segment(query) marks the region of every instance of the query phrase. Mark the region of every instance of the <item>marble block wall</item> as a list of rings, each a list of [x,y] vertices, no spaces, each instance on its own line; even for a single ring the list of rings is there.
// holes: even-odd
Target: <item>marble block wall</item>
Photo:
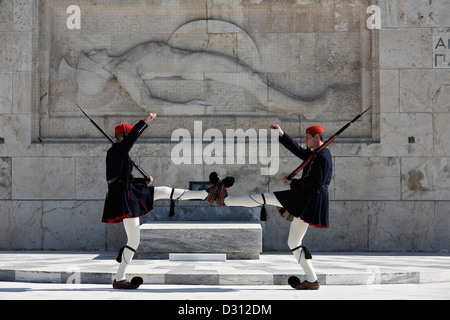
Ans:
[[[450,63],[450,3],[445,0],[313,1],[172,0],[154,10],[151,18],[155,41],[168,41],[167,35],[171,33],[170,43],[191,50],[196,50],[198,43],[182,37],[200,26],[190,24],[188,30],[179,28],[190,21],[218,20],[232,22],[231,34],[212,31],[208,42],[200,45],[225,48],[225,53],[242,59],[246,64],[286,90],[313,96],[322,88],[329,86],[339,110],[334,110],[334,100],[326,99],[323,119],[314,114],[308,119],[283,115],[274,105],[275,97],[289,104],[288,96],[279,97],[272,87],[265,88],[272,99],[261,102],[259,85],[249,96],[244,92],[254,88],[231,88],[227,77],[219,78],[228,87],[225,95],[216,84],[200,85],[196,77],[191,85],[169,84],[159,75],[146,74],[146,84],[163,98],[172,91],[174,102],[193,92],[218,107],[210,114],[193,106],[195,115],[174,108],[177,118],[166,114],[133,150],[133,159],[155,178],[155,184],[187,188],[189,181],[206,181],[211,170],[216,170],[222,175],[235,175],[237,183],[228,193],[236,195],[285,189],[280,180],[298,165],[298,160],[280,147],[280,170],[274,176],[261,176],[259,164],[175,164],[170,160],[174,144],[167,141],[174,127],[190,127],[197,116],[202,116],[205,128],[266,128],[274,121],[280,121],[285,130],[301,141],[306,125],[319,120],[329,132],[335,132],[355,111],[358,103],[375,102],[372,114],[350,129],[329,148],[333,156],[334,174],[330,189],[330,227],[327,231],[310,227],[303,244],[316,251],[411,251],[448,252],[450,248]],[[73,68],[81,51],[70,49],[70,39],[77,42],[83,50],[103,49],[120,40],[120,44],[111,55],[116,55],[145,40],[137,31],[143,26],[129,18],[127,27],[137,32],[130,36],[124,35],[119,24],[110,28],[96,18],[104,1],[98,1],[97,8],[85,7],[81,27],[74,35],[56,28],[62,17],[70,16],[64,11],[47,24],[42,19],[71,5],[71,1],[58,1],[58,5],[47,9],[43,0],[0,0],[0,188],[0,250],[107,250],[120,248],[126,239],[121,225],[107,225],[100,223],[106,186],[104,157],[108,146],[87,120],[74,111],[55,108],[68,105],[62,102],[59,89],[69,90],[63,81],[58,89],[50,93],[43,90],[58,82],[53,72],[71,70],[60,62],[63,55]],[[223,209],[196,202],[179,202],[176,220],[258,220],[259,209]],[[288,251],[286,243],[289,224],[278,216],[274,208],[268,208],[268,221],[263,223],[263,250],[268,251]],[[357,34],[370,15],[363,10],[371,3],[380,7],[381,29],[370,31],[370,48],[356,44]],[[111,132],[116,120],[125,116],[109,105],[102,110],[93,110],[97,120]],[[135,121],[144,111],[129,101],[139,98],[108,87],[116,96],[114,101],[128,106],[133,114],[123,121]],[[167,219],[169,202],[161,201],[146,219]],[[234,106],[222,114],[232,97],[247,107],[245,112]],[[136,15],[140,11],[125,5],[116,14]],[[353,50],[331,50],[340,41]],[[323,55],[324,64],[315,64],[314,54]],[[303,51],[295,51],[302,41],[311,45]],[[302,74],[293,71],[300,63],[305,69]],[[333,19],[311,19],[316,13]],[[98,31],[97,36],[83,34],[83,30]],[[236,79],[254,79],[247,72]],[[279,59],[280,48],[288,54]],[[82,6],[91,1],[73,1]],[[339,82],[342,86],[334,87],[330,80]],[[236,49],[234,43],[247,44]],[[145,1],[156,6],[160,1]],[[178,18],[166,21],[173,13]],[[190,10],[182,10],[188,1]],[[213,28],[225,28],[219,22]],[[59,47],[46,47],[47,42]],[[316,39],[328,39],[324,44]],[[75,93],[68,90],[67,98]]]

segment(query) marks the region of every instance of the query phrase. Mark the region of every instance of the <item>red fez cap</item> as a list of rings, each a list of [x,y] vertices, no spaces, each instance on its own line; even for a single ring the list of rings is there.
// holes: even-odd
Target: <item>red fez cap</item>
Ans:
[[[321,126],[315,125],[310,127],[306,130],[306,134],[310,134],[323,133],[325,132],[323,128]]]
[[[133,127],[131,125],[127,124],[121,124],[117,126],[116,126],[115,130],[115,134],[120,134],[127,133],[127,134],[131,131]]]

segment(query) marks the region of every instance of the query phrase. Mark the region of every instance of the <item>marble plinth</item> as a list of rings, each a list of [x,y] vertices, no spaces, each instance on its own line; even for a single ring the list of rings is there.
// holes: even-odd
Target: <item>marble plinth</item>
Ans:
[[[262,229],[260,223],[250,222],[166,222],[150,222],[142,224],[141,229],[141,240],[138,255],[141,258],[166,258],[172,253],[205,253],[226,254],[227,259],[259,259],[260,252],[262,251]]]

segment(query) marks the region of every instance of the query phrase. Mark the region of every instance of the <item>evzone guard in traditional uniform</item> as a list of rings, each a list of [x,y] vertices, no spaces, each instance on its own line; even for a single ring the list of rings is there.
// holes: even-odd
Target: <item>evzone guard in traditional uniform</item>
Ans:
[[[151,114],[133,126],[126,124],[120,124],[115,129],[115,135],[116,141],[108,151],[106,158],[106,177],[108,185],[108,189],[103,212],[102,222],[112,224],[123,223],[127,238],[127,243],[119,252],[116,260],[120,263],[113,284],[114,289],[137,289],[143,282],[142,278],[136,277],[128,281],[125,276],[127,266],[129,265],[140,242],[140,218],[152,210],[154,201],[162,199],[179,200],[206,200],[210,202],[216,201],[222,203],[227,194],[225,189],[234,183],[234,179],[230,176],[222,180],[216,175],[212,174],[210,178],[214,183],[212,187],[206,190],[195,191],[165,187],[151,187],[152,177],[148,181],[144,178],[134,178],[132,174],[133,165],[129,156],[129,152],[139,137],[151,121],[156,118],[156,114]]]
[[[223,198],[223,202],[217,201],[218,205],[252,207],[262,206],[267,205],[276,206],[283,217],[291,222],[288,240],[288,245],[306,275],[306,280],[302,282],[295,276],[290,277],[288,282],[293,288],[301,290],[317,290],[320,286],[319,282],[311,262],[311,255],[308,249],[302,245],[302,240],[306,233],[309,225],[319,228],[328,228],[329,200],[328,189],[332,176],[332,158],[328,148],[324,148],[313,156],[312,160],[304,168],[301,178],[288,180],[286,176],[283,180],[284,184],[290,186],[290,190],[257,194],[251,194],[237,197],[231,196]],[[281,144],[302,160],[306,160],[312,155],[313,151],[324,144],[324,129],[319,126],[309,127],[306,131],[305,143],[307,148],[303,148],[297,143],[277,125],[273,125],[269,128],[277,131],[280,135],[279,140]]]

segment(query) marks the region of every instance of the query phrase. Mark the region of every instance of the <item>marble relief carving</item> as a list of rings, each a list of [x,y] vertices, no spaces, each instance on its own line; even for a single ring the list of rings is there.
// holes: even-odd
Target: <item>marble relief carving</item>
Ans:
[[[309,120],[315,119],[319,115],[331,88],[327,88],[317,96],[311,98],[299,96],[269,84],[263,76],[243,63],[229,56],[217,53],[190,51],[172,47],[162,42],[150,42],[140,44],[121,56],[109,56],[107,50],[94,50],[81,56],[74,71],[77,90],[76,100],[84,105],[87,97],[102,96],[108,82],[116,81],[120,88],[126,92],[137,106],[146,112],[154,111],[161,115],[181,114],[192,115],[204,115],[208,113],[208,108],[214,109],[214,102],[211,97],[207,97],[203,94],[187,94],[179,99],[173,98],[169,95],[158,96],[157,90],[153,91],[150,82],[159,80],[172,81],[212,81],[222,84],[239,87],[255,98],[262,108],[275,112],[283,112],[299,116]],[[69,70],[70,66],[63,60],[59,69]],[[268,90],[270,90],[272,103],[268,101]],[[242,106],[239,112],[243,112],[246,106]]]
[[[97,132],[89,130],[75,105],[79,104],[109,130],[119,121],[133,121],[143,114],[152,111],[161,116],[153,137],[167,141],[174,129],[182,127],[192,130],[192,124],[186,122],[186,117],[209,122],[207,126],[225,130],[232,123],[265,119],[282,123],[296,136],[303,131],[302,123],[317,122],[328,123],[329,131],[336,129],[371,103],[371,60],[365,56],[372,44],[368,31],[353,21],[363,10],[365,1],[360,1],[349,18],[354,24],[343,23],[342,17],[335,24],[340,27],[317,33],[297,31],[283,33],[255,30],[243,20],[241,28],[230,16],[230,21],[215,19],[199,19],[183,22],[173,29],[146,35],[142,33],[130,34],[131,40],[126,38],[126,32],[117,37],[111,31],[94,29],[87,20],[78,31],[62,29],[52,36],[40,34],[41,56],[39,60],[41,70],[48,71],[40,73],[40,88],[38,138],[43,141],[71,139],[77,141],[99,137]],[[40,32],[63,23],[65,16],[64,5],[51,1],[41,5],[42,19]],[[349,136],[374,140],[372,118],[368,117],[356,125]],[[124,14],[123,18],[145,19],[134,12],[132,4]],[[82,1],[81,5],[86,13],[97,9]],[[172,20],[180,20],[182,15],[177,11]],[[94,16],[102,23],[107,23],[104,16]],[[169,15],[163,23],[173,26]],[[115,5],[104,3],[105,8],[113,10]],[[148,9],[157,5],[148,0]],[[236,12],[244,9],[236,4]],[[117,25],[130,23],[118,20]],[[325,16],[320,19],[334,19]]]

